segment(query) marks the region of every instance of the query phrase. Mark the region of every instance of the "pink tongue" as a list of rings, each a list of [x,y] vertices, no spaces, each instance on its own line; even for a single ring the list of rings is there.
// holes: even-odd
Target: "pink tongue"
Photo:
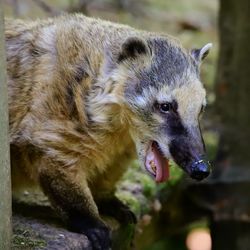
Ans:
[[[152,151],[154,155],[154,160],[156,167],[156,175],[155,179],[158,183],[166,181],[169,177],[169,163],[168,159],[164,158],[162,154],[158,148],[156,143],[154,141],[152,144]]]

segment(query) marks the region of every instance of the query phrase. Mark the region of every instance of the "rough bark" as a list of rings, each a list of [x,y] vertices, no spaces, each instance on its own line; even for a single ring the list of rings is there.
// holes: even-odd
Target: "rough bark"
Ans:
[[[6,74],[4,46],[3,18],[3,8],[2,1],[0,0],[0,186],[0,223],[0,249],[10,249],[11,227],[11,198],[10,175],[10,170],[9,149],[8,126],[8,108],[7,95]]]
[[[215,171],[219,184],[218,188],[209,191],[216,193],[216,198],[213,203],[214,208],[211,225],[211,232],[213,244],[213,250],[221,249],[236,250],[241,250],[250,249],[249,245],[250,233],[250,222],[249,201],[250,193],[249,189],[250,181],[250,155],[249,151],[250,133],[250,114],[249,110],[250,104],[250,84],[249,80],[250,66],[250,4],[249,0],[220,0],[219,26],[220,40],[220,48],[218,68],[216,83],[216,107],[221,120],[221,135],[218,154]]]
[[[216,84],[217,82],[216,96],[217,94],[217,110],[221,118],[222,130],[222,134],[220,147],[223,152],[220,156],[229,160],[227,162],[231,165],[250,167],[250,156],[249,152],[250,132],[250,117],[249,113],[250,101],[250,85],[249,81],[250,63],[249,54],[250,56],[250,4],[249,0],[221,0],[219,19],[220,43],[220,48],[218,70]]]

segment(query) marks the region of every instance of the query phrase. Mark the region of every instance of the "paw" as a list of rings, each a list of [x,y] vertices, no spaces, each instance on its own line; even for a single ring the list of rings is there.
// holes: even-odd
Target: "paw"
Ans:
[[[101,226],[99,227],[85,229],[83,233],[87,236],[90,241],[92,245],[93,250],[107,250],[111,249],[111,233],[107,226]]]
[[[93,250],[107,250],[111,249],[111,232],[109,228],[100,220],[98,218],[94,217],[89,214],[85,214],[74,211],[74,214],[71,210],[71,213],[69,217],[69,226],[71,230],[86,235],[91,243],[92,247]]]

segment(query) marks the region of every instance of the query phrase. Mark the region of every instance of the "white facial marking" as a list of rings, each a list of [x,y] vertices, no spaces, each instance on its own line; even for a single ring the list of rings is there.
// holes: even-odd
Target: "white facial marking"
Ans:
[[[206,94],[205,90],[202,85],[199,81],[195,81],[189,84],[185,85],[184,85],[179,88],[178,88],[173,91],[173,95],[176,100],[178,104],[178,112],[183,122],[188,126],[196,126],[198,122],[197,118],[200,111],[201,107],[205,102],[205,98]]]
[[[168,85],[164,85],[161,89],[160,93],[159,91],[156,97],[157,99],[157,101],[158,103],[171,102],[172,100],[171,90],[169,86]]]

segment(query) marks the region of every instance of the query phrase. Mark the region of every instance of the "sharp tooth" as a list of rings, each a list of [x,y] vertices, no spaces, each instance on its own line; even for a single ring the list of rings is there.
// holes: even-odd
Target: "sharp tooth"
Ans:
[[[150,166],[153,172],[156,173],[156,166],[153,160],[150,161]]]

